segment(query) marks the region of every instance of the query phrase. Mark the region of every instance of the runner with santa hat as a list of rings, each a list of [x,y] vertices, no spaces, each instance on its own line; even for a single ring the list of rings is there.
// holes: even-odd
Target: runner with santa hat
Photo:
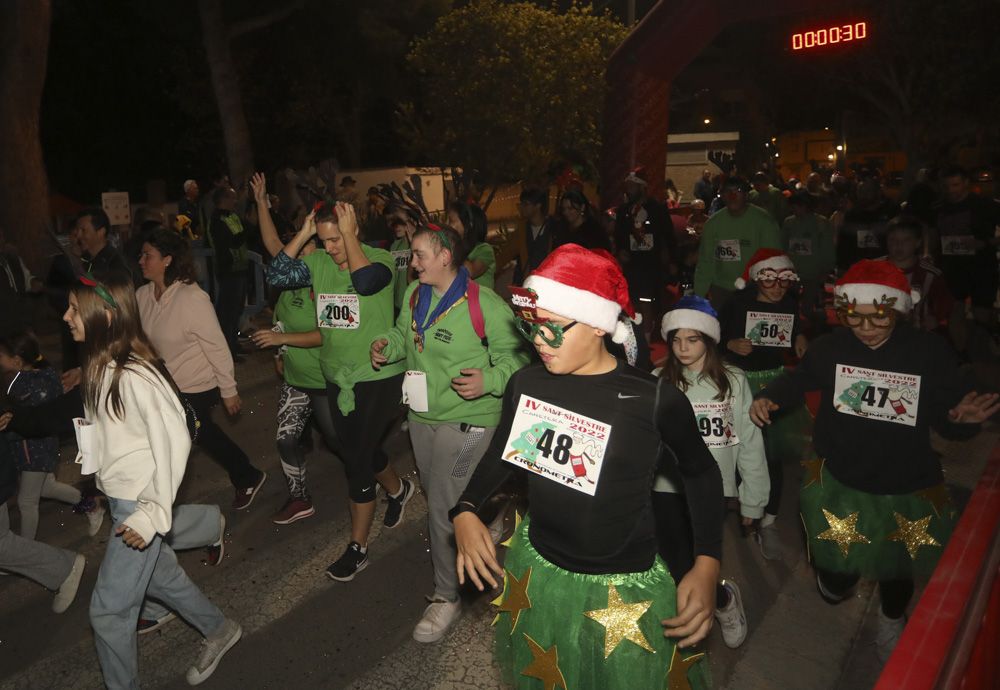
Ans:
[[[764,248],[756,251],[747,263],[741,276],[734,281],[738,291],[727,300],[720,312],[721,338],[727,361],[745,372],[753,395],[783,373],[786,360],[792,353],[800,357],[806,352],[807,340],[802,331],[798,298],[799,279],[791,259],[783,250]],[[781,504],[783,484],[783,464],[789,460],[798,461],[807,446],[811,424],[808,412],[802,405],[785,411],[764,432],[768,471],[771,479],[769,500],[755,535],[765,559],[781,560],[783,553],[782,543],[775,523]]]
[[[1000,410],[997,394],[977,394],[960,374],[954,353],[940,336],[916,329],[902,319],[912,308],[915,297],[903,272],[885,260],[863,260],[853,265],[835,285],[837,317],[845,327],[815,340],[796,369],[770,383],[753,404],[750,415],[758,425],[770,424],[773,412],[801,402],[805,391],[822,391],[814,436],[815,458],[801,462],[806,471],[800,493],[801,513],[820,593],[831,604],[845,599],[861,576],[880,581],[881,607],[876,641],[880,658],[887,659],[905,626],[904,614],[914,591],[914,577],[932,571],[955,522],[955,508],[944,485],[940,462],[930,443],[930,426],[950,425],[952,433],[976,434],[979,424]]]
[[[537,350],[542,362],[513,374],[506,390],[500,422],[491,445],[451,514],[458,548],[457,569],[480,589],[503,582],[496,628],[496,654],[506,681],[518,687],[569,688],[627,689],[662,687],[668,678],[671,688],[707,688],[707,668],[702,654],[686,649],[705,638],[712,624],[720,557],[723,498],[719,469],[698,432],[691,405],[677,388],[617,360],[604,348],[605,333],[623,341],[631,330],[624,317],[634,314],[621,269],[609,254],[568,244],[552,253],[512,296],[519,327]],[[649,486],[661,462],[676,462],[691,511],[696,557],[691,571],[676,585],[658,553]],[[476,513],[514,470],[526,474],[530,498],[530,513],[514,532],[503,568],[499,565],[490,535]],[[586,475],[573,470],[573,456],[584,458]],[[674,453],[661,453],[663,443]]]

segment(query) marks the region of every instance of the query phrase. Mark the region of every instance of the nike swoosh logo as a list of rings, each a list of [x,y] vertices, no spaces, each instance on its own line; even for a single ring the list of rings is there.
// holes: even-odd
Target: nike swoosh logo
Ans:
[[[640,396],[636,395],[624,395],[620,393],[618,393],[618,399],[624,399],[637,398]]]

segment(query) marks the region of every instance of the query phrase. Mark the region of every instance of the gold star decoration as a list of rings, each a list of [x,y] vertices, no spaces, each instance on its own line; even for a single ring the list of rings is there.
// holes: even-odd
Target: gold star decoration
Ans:
[[[822,488],[822,471],[824,459],[803,460],[799,464],[805,469],[805,473],[803,488],[810,486],[814,483],[819,483]]]
[[[521,523],[522,519],[519,513],[515,510],[514,528],[512,533],[510,537],[506,540],[500,543],[499,546],[510,547],[513,539],[516,534]]]
[[[857,511],[844,518],[837,518],[835,514],[825,509],[821,509],[830,528],[817,535],[817,539],[826,540],[836,542],[846,559],[851,543],[871,544],[870,540],[858,531],[856,527],[859,516]]]
[[[532,662],[521,671],[521,675],[536,678],[542,681],[544,690],[553,690],[557,687],[567,690],[566,682],[558,665],[558,652],[555,644],[546,651],[534,640],[524,632],[523,634],[533,656]]]
[[[943,482],[936,486],[916,492],[917,495],[926,500],[932,504],[936,515],[941,518],[943,509],[951,505],[951,499]]]
[[[692,687],[688,678],[688,672],[691,667],[705,656],[704,652],[690,656],[685,659],[680,657],[679,647],[675,645],[673,651],[667,677],[667,690],[691,690]]]
[[[510,571],[506,570],[505,584],[503,593],[491,603],[499,608],[499,612],[507,612],[511,614],[511,635],[516,627],[521,610],[531,608],[531,603],[527,591],[531,575],[530,566],[525,572],[521,579],[516,578]],[[500,618],[498,613],[494,623]]]
[[[931,518],[930,514],[918,520],[911,521],[896,511],[895,518],[898,526],[897,530],[888,536],[888,540],[900,542],[904,544],[912,560],[916,558],[920,546],[942,546],[927,531]]]
[[[628,640],[650,652],[655,653],[639,627],[638,621],[651,605],[652,600],[627,604],[623,602],[616,589],[614,584],[608,584],[608,608],[583,612],[586,616],[602,624],[605,628],[605,658],[607,659],[623,640]]]

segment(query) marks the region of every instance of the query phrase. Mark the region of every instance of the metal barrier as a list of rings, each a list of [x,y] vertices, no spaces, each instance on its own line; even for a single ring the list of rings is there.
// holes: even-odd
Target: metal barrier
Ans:
[[[874,690],[986,690],[1000,687],[1000,532],[1000,444],[993,451],[987,466],[894,652],[883,670]]]

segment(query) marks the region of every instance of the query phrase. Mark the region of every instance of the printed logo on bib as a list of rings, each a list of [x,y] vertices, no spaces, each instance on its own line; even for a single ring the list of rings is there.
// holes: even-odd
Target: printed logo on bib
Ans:
[[[357,294],[317,294],[316,298],[318,327],[322,328],[347,329],[351,330],[360,328],[360,300]]]
[[[788,252],[793,255],[808,256],[812,255],[810,238],[792,238],[789,242],[789,247]]]
[[[740,442],[735,432],[733,411],[730,402],[726,401],[691,402],[699,429],[707,448],[723,448],[733,446]]]
[[[954,256],[970,256],[976,254],[975,241],[974,235],[947,235],[941,237],[942,254]]]
[[[921,376],[916,375],[896,373],[838,364],[835,383],[833,404],[837,412],[871,419],[915,426],[918,412]]]
[[[745,326],[745,337],[751,341],[753,345],[757,346],[790,348],[792,344],[792,334],[795,318],[794,314],[748,311]]]
[[[718,240],[715,254],[717,260],[728,262],[737,262],[741,261],[741,249],[739,240],[735,239],[729,240]]]
[[[391,252],[395,265],[396,270],[401,272],[406,270],[410,262],[411,256],[411,250],[397,250]]]
[[[857,232],[857,247],[864,249],[872,249],[880,247],[880,241],[878,235],[873,231],[865,229],[859,229]]]
[[[606,424],[522,394],[520,397],[503,456],[506,461],[573,489],[592,496],[595,494],[612,427]]]

